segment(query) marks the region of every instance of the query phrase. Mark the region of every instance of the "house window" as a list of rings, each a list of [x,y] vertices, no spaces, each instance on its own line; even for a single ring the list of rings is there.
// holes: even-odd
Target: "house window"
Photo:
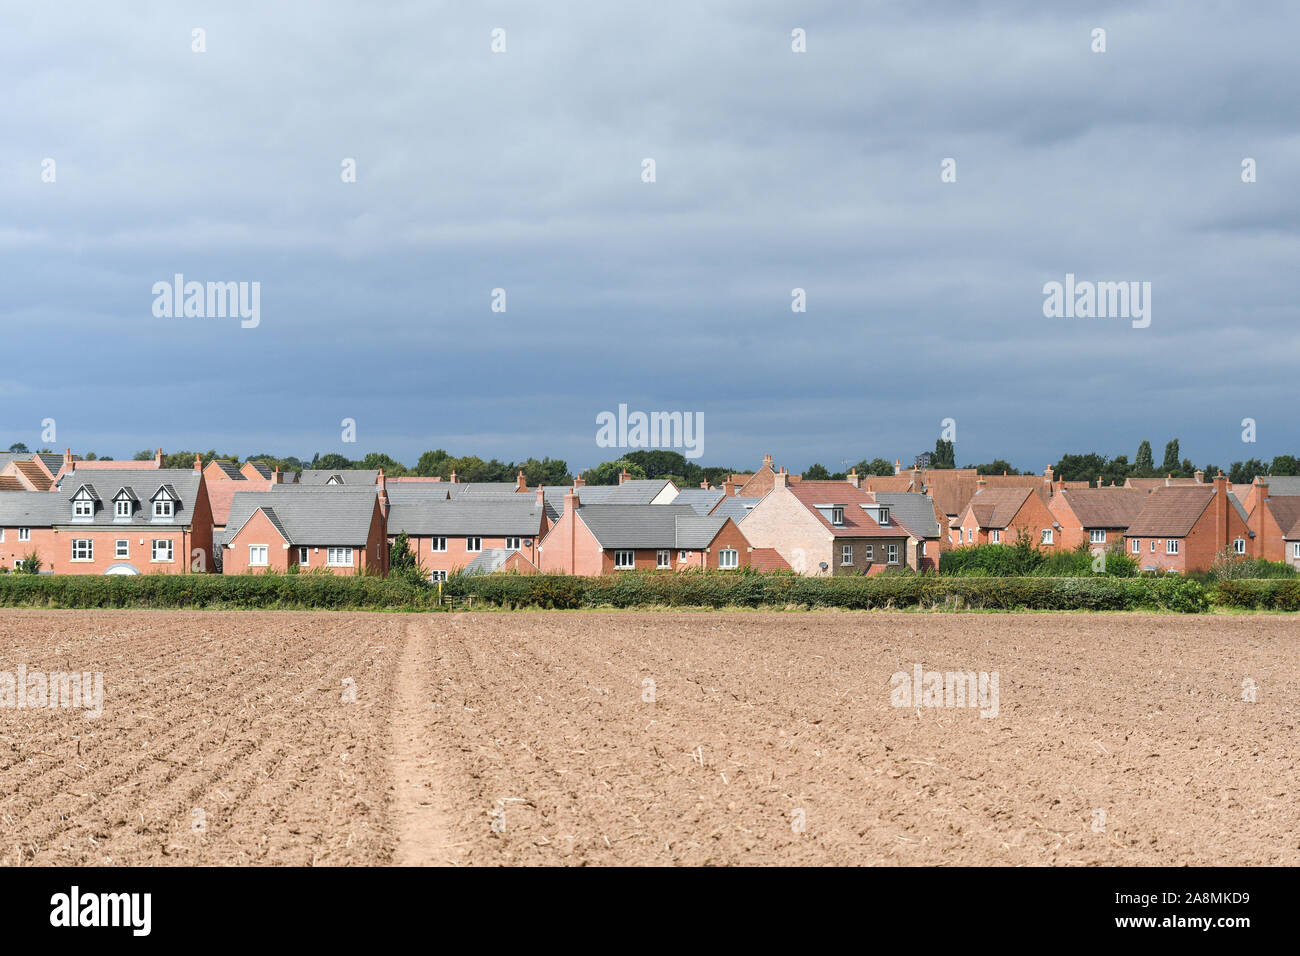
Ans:
[[[446,537],[431,537],[430,551],[435,552],[447,552],[447,541]]]
[[[718,567],[721,569],[734,569],[738,567],[738,551],[735,549],[722,549],[718,555]]]
[[[129,559],[129,540],[125,539],[117,539],[115,542],[115,559]]]
[[[466,550],[469,552],[477,552],[482,550],[482,546],[481,537],[466,537]]]
[[[853,552],[852,545],[846,544],[842,545],[841,564],[842,566],[853,565]]]
[[[0,528],[0,543],[3,543],[5,540],[5,532],[4,528]]]
[[[888,507],[884,508],[880,508],[878,512],[879,517],[877,522],[882,526],[888,526],[890,522],[890,513]]]
[[[255,567],[263,567],[268,565],[269,561],[269,548],[265,545],[249,545],[249,565]]]
[[[298,563],[300,567],[305,567],[309,566],[310,560],[310,547],[298,547]]]
[[[430,582],[445,582],[448,577],[448,572],[445,570],[435,570],[430,573]]]
[[[159,499],[154,501],[154,506],[153,515],[155,519],[172,519],[174,516],[174,503],[168,499]]]
[[[74,500],[74,518],[83,518],[88,519],[93,518],[94,512],[94,505],[93,500],[87,498]]]
[[[152,541],[152,561],[157,562],[173,562],[174,550],[173,542],[169,539],[156,539]]]
[[[93,560],[93,541],[89,539],[74,539],[72,542],[71,561],[89,561]]]
[[[1300,542],[1294,542],[1292,549],[1292,555],[1293,559],[1300,560]]]
[[[1236,538],[1233,543],[1233,549],[1235,554],[1240,555],[1244,555],[1246,552],[1246,543],[1244,538]]]
[[[657,551],[657,569],[671,569],[671,552],[667,549],[662,549]]]
[[[19,528],[18,535],[18,540],[21,542],[25,542],[30,541],[30,528]]]
[[[843,507],[832,507],[832,523],[837,526],[842,526],[844,523],[844,511]]]
[[[1155,553],[1157,549],[1157,541],[1153,539],[1150,543],[1150,552]]]
[[[1041,544],[1046,545],[1052,545],[1054,534],[1053,529],[1042,529],[1041,536]]]
[[[888,564],[898,564],[898,544],[888,544],[887,559]]]
[[[1136,538],[1131,540],[1131,550],[1133,554],[1139,554],[1141,546],[1141,540]]]
[[[1166,555],[1175,555],[1179,553],[1179,539],[1168,539],[1166,542]]]
[[[686,561],[690,552],[682,549],[679,553],[679,561]]]
[[[967,529],[966,533],[966,537],[967,543],[971,543],[973,540],[973,529]]]
[[[1107,532],[1103,529],[1095,529],[1089,531],[1090,537],[1090,542],[1093,544],[1103,544],[1106,542]]]
[[[327,564],[331,566],[342,566],[351,567],[354,563],[353,548],[349,547],[333,547],[327,549]]]
[[[872,563],[874,560],[874,545],[869,544],[864,546],[864,558],[867,563]]]
[[[129,520],[132,516],[132,503],[130,499],[126,498],[121,498],[115,501],[115,520]]]
[[[994,529],[990,531],[990,543],[995,544],[1000,544],[1001,540],[1001,529]]]
[[[506,537],[504,540],[504,547],[509,550],[519,550],[521,547],[521,537]]]
[[[926,553],[926,541],[923,539],[918,542],[918,554],[923,557]]]
[[[634,567],[635,559],[635,555],[633,550],[616,550],[615,555],[615,569],[629,569]]]

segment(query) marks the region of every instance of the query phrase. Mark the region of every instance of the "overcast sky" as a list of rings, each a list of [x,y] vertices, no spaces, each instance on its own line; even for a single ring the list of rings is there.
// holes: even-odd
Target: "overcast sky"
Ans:
[[[932,450],[944,418],[956,419],[958,465],[1001,457],[1035,471],[1069,451],[1127,455],[1177,436],[1196,464],[1300,452],[1294,400],[1300,360],[1300,56],[1300,5],[1171,2],[1047,5],[1036,2],[732,3],[349,3],[7,3],[0,44],[0,439],[123,457],[149,446],[295,455],[384,451],[410,464],[427,448],[506,459],[562,456],[575,470],[619,455],[596,445],[596,415],[619,407],[704,414],[703,463],[753,467],[766,452],[793,469]],[[1045,318],[1043,286],[1072,272],[1079,280],[1151,282],[1150,327],[1121,318]],[[260,282],[261,321],[154,316],[154,282]],[[1257,420],[1258,444],[1242,443],[1242,419]],[[342,419],[356,419],[357,443],[341,441]],[[807,312],[791,312],[793,288],[806,289]],[[1242,159],[1257,161],[1257,183],[1242,182]],[[943,159],[955,159],[957,182],[940,182]],[[494,288],[506,289],[506,312],[490,310]],[[357,182],[342,182],[344,159],[356,159]],[[791,51],[794,29],[806,30],[806,53]],[[57,422],[56,442],[40,439],[45,418]],[[1104,28],[1106,52],[1093,52],[1093,29]],[[642,182],[644,158],[655,159],[655,182]],[[505,30],[505,53],[492,52],[495,28]]]

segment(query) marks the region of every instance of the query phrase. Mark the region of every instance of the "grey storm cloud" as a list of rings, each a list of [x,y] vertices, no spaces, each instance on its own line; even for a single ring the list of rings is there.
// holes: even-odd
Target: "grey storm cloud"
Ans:
[[[1070,450],[1133,455],[1139,440],[1177,438],[1197,462],[1300,452],[1291,406],[1300,338],[1296,301],[1300,67],[1293,53],[1300,9],[1289,4],[1096,3],[681,3],[652,4],[250,3],[29,4],[10,9],[0,40],[0,172],[3,356],[0,372],[0,439],[38,444],[41,419],[56,418],[61,445],[121,456],[151,445],[292,453],[385,451],[411,463],[426,448],[507,458],[553,455],[581,468],[611,456],[595,444],[596,414],[619,407],[703,412],[707,423],[704,462],[750,467],[766,452],[789,464],[910,456],[933,447],[943,418],[956,418],[958,464],[1001,457],[1036,470]],[[1044,318],[1042,286],[1069,273],[1084,279],[1152,282],[1152,322]],[[262,324],[153,316],[151,286],[178,273],[194,280],[261,282]],[[1259,421],[1259,445],[1240,445],[1241,418]],[[341,418],[357,419],[358,446],[339,444]],[[508,312],[489,311],[492,289],[507,289]],[[807,313],[791,313],[793,288],[807,290]],[[940,182],[941,160],[956,160],[957,183]],[[1241,182],[1243,158],[1257,160],[1258,182]],[[807,53],[791,52],[792,29],[807,31]],[[357,183],[340,181],[343,159],[356,159]],[[1106,29],[1107,52],[1091,52],[1091,31]],[[57,182],[41,182],[42,159],[57,161]],[[490,51],[492,29],[506,30],[506,53]],[[655,158],[656,182],[641,182],[642,158]],[[191,52],[192,29],[206,31],[206,53]]]

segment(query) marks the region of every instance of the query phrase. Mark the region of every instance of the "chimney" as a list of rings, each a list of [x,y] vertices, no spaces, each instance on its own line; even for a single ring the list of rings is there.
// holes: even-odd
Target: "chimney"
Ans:
[[[569,515],[580,507],[580,500],[578,491],[575,489],[571,489],[564,495],[564,514]]]
[[[977,476],[976,484],[977,488],[976,492],[977,494],[984,489],[987,483],[983,475]]]
[[[1229,546],[1228,533],[1228,514],[1229,504],[1227,500],[1229,485],[1228,479],[1220,473],[1214,480],[1214,494],[1213,505],[1215,514],[1216,540],[1215,551],[1225,549]]]
[[[517,476],[516,493],[522,493],[528,490],[524,472],[520,469]]]
[[[73,458],[70,451],[70,448],[66,448],[63,462],[65,467],[73,467]]]
[[[1197,469],[1194,474],[1194,478],[1197,484],[1204,484],[1204,471],[1200,469]]]
[[[771,454],[765,454],[763,461],[763,466],[773,470],[773,460]]]
[[[1267,525],[1263,505],[1268,499],[1268,482],[1257,476],[1255,482],[1258,489],[1256,493],[1256,505],[1251,514],[1258,513],[1257,529],[1247,529],[1256,531],[1256,537],[1255,546],[1257,555],[1262,558],[1266,558],[1265,543],[1265,532]]]
[[[277,465],[274,469],[270,480],[273,485],[283,484],[283,476],[278,466]]]
[[[896,458],[895,465],[895,475],[900,474],[901,472],[901,465],[900,460]]]
[[[774,488],[788,488],[788,474],[783,466],[774,476]]]
[[[539,510],[544,508],[545,502],[544,491],[543,487],[539,485],[536,495],[536,504]]]
[[[725,497],[733,497],[736,493],[736,487],[734,482],[729,476],[723,483],[722,487],[724,492]]]
[[[629,480],[631,476],[630,476],[625,467],[624,466],[619,475],[619,483],[620,485],[624,483]]]
[[[856,467],[853,467],[850,472],[847,479],[854,487],[860,489],[861,485],[860,477],[858,475],[856,471]]]
[[[449,481],[452,483],[459,483],[459,479],[458,479],[456,471],[452,470]]]
[[[378,490],[378,496],[382,515],[386,520],[389,510],[389,500],[387,492],[387,480],[382,468],[379,469],[376,481]]]
[[[1100,489],[1103,485],[1103,476],[1099,475],[1097,481],[1096,487]]]
[[[1043,471],[1044,482],[1050,486],[1054,483],[1054,472],[1053,467],[1049,465]]]
[[[155,458],[155,463],[157,468],[161,469],[163,464],[163,458],[162,449],[158,447]]]
[[[585,481],[580,473],[576,475],[573,481],[573,485],[574,489],[586,486],[585,485]]]
[[[706,480],[702,480],[699,486],[701,490],[709,490],[710,488],[709,482]]]
[[[201,457],[198,453],[196,453],[194,463],[194,471],[201,473],[203,468]]]

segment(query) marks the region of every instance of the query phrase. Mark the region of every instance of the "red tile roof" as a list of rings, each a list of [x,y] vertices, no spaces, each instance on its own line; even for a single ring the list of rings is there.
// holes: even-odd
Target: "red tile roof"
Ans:
[[[1145,491],[1135,488],[1111,487],[1107,488],[1068,489],[1059,493],[1085,529],[1113,529],[1128,528],[1141,510],[1148,495]]]
[[[1180,486],[1160,487],[1153,490],[1146,496],[1140,511],[1130,524],[1127,532],[1129,536],[1182,537],[1186,536],[1209,505],[1215,493],[1214,485],[1201,484],[1192,487]]]
[[[789,490],[835,537],[872,537],[888,538],[908,537],[909,530],[893,523],[883,528],[862,509],[861,504],[876,504],[874,496],[855,487],[846,481],[803,481],[789,486]],[[829,518],[818,510],[817,505],[844,506],[844,525],[834,525]]]
[[[1005,529],[1023,506],[1028,497],[1036,491],[1030,487],[991,488],[986,487],[972,497],[968,507],[973,513],[979,528]]]

